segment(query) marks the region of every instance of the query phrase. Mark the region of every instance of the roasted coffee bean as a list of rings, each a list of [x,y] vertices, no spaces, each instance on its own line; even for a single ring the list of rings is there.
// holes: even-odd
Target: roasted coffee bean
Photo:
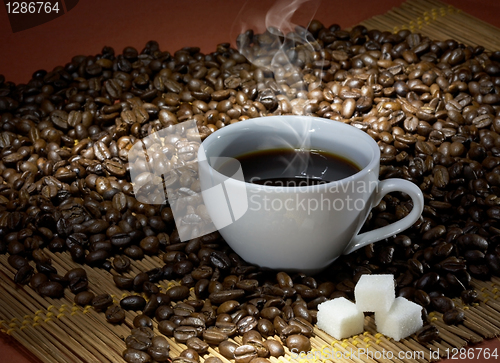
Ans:
[[[180,355],[179,357],[190,359],[197,362],[199,361],[199,354],[194,350],[190,348],[186,348],[188,349],[183,350]]]
[[[260,333],[258,331],[254,330],[251,330],[243,334],[242,339],[243,344],[247,344],[250,341],[262,341],[262,337]]]
[[[140,247],[135,245],[131,245],[123,250],[124,254],[131,258],[135,260],[139,260],[143,258],[144,256],[144,252]]]
[[[7,251],[12,255],[17,255],[23,253],[25,250],[25,248],[23,244],[17,241],[13,241],[9,243],[8,242]]]
[[[231,262],[228,256],[224,253],[220,251],[213,251],[210,255],[210,260],[214,267],[224,270],[229,269],[231,266]]]
[[[245,279],[247,280],[238,281],[236,284],[236,288],[241,289],[247,292],[253,292],[257,290],[258,284],[259,284],[257,280],[253,279]]]
[[[83,262],[85,259],[85,249],[82,247],[77,245],[73,245],[75,246],[70,247],[70,253],[73,261],[78,262]]]
[[[106,310],[105,314],[107,321],[113,324],[121,324],[125,319],[125,311],[117,305],[113,305]]]
[[[14,254],[10,254],[8,258],[8,262],[11,266],[17,270],[29,264],[29,262],[26,258],[19,255]]]
[[[426,343],[439,339],[439,329],[435,326],[431,324],[427,324],[429,325],[425,325],[416,333],[417,339],[420,343]]]
[[[166,291],[167,296],[173,301],[177,301],[182,300],[188,297],[189,295],[189,288],[185,286],[174,286]]]
[[[233,300],[238,300],[243,297],[245,296],[245,291],[241,289],[235,289],[233,290],[227,290],[215,292],[211,293],[209,296],[210,301],[214,304],[221,304],[226,301]]]
[[[118,273],[126,272],[129,270],[130,266],[130,260],[128,257],[124,256],[116,256],[113,260],[112,265],[113,263],[113,267]]]
[[[277,334],[281,335],[283,330],[287,325],[287,324],[280,316],[276,316],[273,322],[274,328]]]
[[[247,316],[243,318],[237,323],[237,328],[240,334],[243,334],[257,327],[258,323],[257,319],[253,316]]]
[[[197,337],[194,337],[187,340],[186,344],[188,348],[193,350],[197,352],[199,354],[203,354],[207,353],[209,346],[207,343]]]
[[[247,304],[246,306],[245,304],[245,309],[248,314],[248,315],[256,317],[258,317],[260,313],[259,309],[255,306],[251,304]]]
[[[432,307],[436,310],[442,313],[446,313],[446,312],[455,308],[455,306],[454,302],[450,298],[443,296],[438,296],[436,297],[432,297],[431,300]]]
[[[213,271],[212,267],[205,265],[204,266],[200,266],[199,268],[194,269],[191,273],[194,279],[199,281],[199,280],[211,278]],[[186,246],[187,250],[188,246]],[[189,241],[188,244],[190,243]]]
[[[200,318],[196,317],[192,315],[183,319],[180,323],[180,325],[194,327],[197,331],[197,335],[201,335],[203,331],[205,328],[205,321]],[[199,315],[202,316],[204,315]]]
[[[289,305],[285,305],[285,301],[280,297],[275,297],[273,296],[273,292],[278,292],[278,296],[281,296],[281,291],[274,291],[270,289],[268,289],[270,285],[266,285],[265,287],[266,289],[262,291],[268,292],[267,293],[272,296],[268,296],[267,300],[265,298],[264,308],[269,307],[277,307],[279,308],[284,307]]]
[[[64,290],[63,285],[58,282],[51,281],[47,281],[39,285],[37,290],[40,295],[45,296],[52,298],[60,298],[64,296]]]
[[[45,263],[37,263],[36,266],[37,271],[48,275],[53,274],[57,274],[57,272],[56,268],[49,264]]]
[[[478,299],[478,294],[476,290],[463,290],[461,294],[461,298],[464,303],[469,305],[477,301]]]
[[[143,310],[143,314],[148,316],[152,318],[155,314],[160,305],[159,304],[156,294],[152,294],[146,304]]]
[[[230,337],[234,335],[238,330],[238,328],[236,324],[231,322],[221,321],[216,321],[215,325],[217,329],[218,330],[223,333]]]
[[[75,268],[71,270],[70,270],[65,274],[65,278],[69,281],[74,280],[72,279],[83,277],[87,277],[87,275],[86,271],[82,268]]]
[[[209,344],[214,345],[218,345],[222,342],[228,339],[228,335],[224,333],[218,329],[207,329],[203,331],[203,340]]]
[[[277,280],[280,287],[282,288],[291,287],[289,288],[293,287],[293,282],[291,278],[287,273],[283,272],[279,272],[277,275]]]
[[[254,346],[253,346],[249,344],[245,344],[238,347],[234,350],[234,356],[235,362],[240,363],[249,363],[250,361],[258,356],[257,351]]]
[[[275,317],[280,315],[281,313],[281,312],[278,308],[274,307],[267,307],[263,309],[262,309],[260,313],[260,316],[265,319],[272,320],[274,320]]]
[[[217,312],[219,314],[229,314],[235,311],[240,305],[240,303],[234,300],[228,300],[223,303],[218,307]]]
[[[293,325],[286,325],[281,331],[280,335],[280,339],[283,341],[289,336],[299,334],[301,333],[301,329],[299,326]]]
[[[431,302],[431,300],[429,296],[425,291],[418,289],[414,291],[413,298],[414,302],[415,302],[423,307],[428,307]]]
[[[318,294],[322,296],[328,297],[332,294],[335,289],[335,287],[334,283],[330,281],[328,281],[321,283],[318,287]]]
[[[240,309],[230,315],[231,317],[231,321],[237,324],[244,318],[249,316],[248,310],[247,312],[246,309]]]
[[[289,349],[294,351],[297,352],[309,352],[311,349],[311,343],[309,339],[303,335],[295,334],[296,335],[291,335],[286,338],[286,345]]]
[[[137,328],[133,328],[131,331],[131,334],[134,335],[140,335],[145,337],[150,340],[152,340],[155,335],[152,329],[148,327],[141,327]]]
[[[153,361],[158,362],[166,362],[170,360],[169,349],[164,347],[159,346],[155,346],[153,345],[147,349],[147,352]]]
[[[278,341],[274,339],[266,339],[263,343],[263,344],[268,350],[270,355],[274,357],[278,357],[283,356],[285,355],[285,351],[283,345]]]
[[[139,292],[140,292],[144,289],[143,288],[144,283],[149,281],[149,277],[147,273],[145,272],[140,272],[134,277],[133,282],[133,290]]]
[[[14,277],[14,281],[15,283],[23,285],[28,284],[29,281],[30,283],[30,280],[34,273],[34,269],[28,264],[27,264],[18,269]]]
[[[288,322],[290,326],[296,326],[300,328],[300,334],[304,335],[307,337],[311,337],[313,333],[313,329],[314,329],[313,325],[302,317],[295,317],[291,319]]]
[[[174,314],[178,316],[183,318],[191,316],[196,310],[194,306],[190,304],[188,304],[184,302],[179,302],[181,303],[176,304],[173,309],[174,310]]]
[[[85,260],[86,264],[90,265],[91,266],[98,266],[102,265],[105,260],[109,257],[109,252],[105,250],[98,250],[96,251],[91,251],[86,255]]]
[[[167,305],[159,305],[154,314],[156,319],[159,321],[166,320],[170,318],[174,313],[174,311],[171,306]]]
[[[174,337],[177,342],[181,343],[185,343],[191,338],[197,337],[198,335],[198,331],[196,327],[190,326],[179,326],[174,329],[173,334]]]
[[[304,319],[309,322],[312,322],[312,317],[307,308],[308,307],[301,304],[295,304],[293,307],[293,312],[295,317],[300,317]]]
[[[88,280],[86,276],[87,275],[83,276],[76,276],[70,279],[69,278],[69,282],[68,286],[71,292],[75,294],[77,294],[80,292],[87,290],[88,286]],[[67,275],[65,277],[67,280]]]
[[[439,281],[439,276],[440,275],[435,272],[429,272],[421,277],[420,279],[416,281],[415,286],[417,289],[430,291],[434,286],[436,286]]]
[[[457,241],[458,245],[466,249],[477,249],[483,251],[485,251],[488,247],[488,241],[483,237],[479,235],[475,234],[465,234],[457,238]]]
[[[65,287],[67,286],[69,282],[65,277],[58,274],[52,274],[49,274],[49,280],[52,281],[60,283],[63,287]]]
[[[103,311],[113,304],[113,299],[108,293],[104,293],[102,294],[96,295],[92,300],[91,305],[98,311]]]
[[[123,353],[123,357],[126,362],[129,363],[147,363],[151,362],[151,357],[145,352],[138,350],[130,348],[127,348]]]
[[[134,279],[127,277],[119,275],[114,275],[113,278],[115,285],[121,289],[128,290],[132,290],[133,288],[134,283]]]
[[[165,337],[157,335],[158,336],[154,336],[151,340],[153,348],[154,347],[164,348],[168,350],[170,347],[170,345],[168,341]]]
[[[175,323],[169,320],[163,320],[158,323],[158,329],[160,332],[161,333],[168,337],[173,337],[173,335],[174,331],[177,326]]]
[[[133,324],[135,328],[146,327],[151,328],[152,326],[152,319],[147,316],[143,314],[140,314],[136,316],[133,321]]]
[[[443,321],[448,325],[456,325],[462,323],[465,318],[465,315],[463,311],[456,308],[446,311],[443,315]]]
[[[441,268],[445,271],[448,272],[455,274],[461,272],[461,271],[465,271],[466,267],[465,261],[462,259],[457,258],[453,256],[451,256],[440,262],[438,265]],[[466,251],[466,255],[468,251]]]
[[[128,310],[135,310],[133,311],[143,310],[146,304],[146,300],[141,296],[137,295],[131,295],[126,297],[125,297],[120,300],[120,305],[123,309]]]
[[[161,292],[157,294],[156,293],[156,298],[159,305],[160,306],[166,305],[170,304],[170,300],[169,297],[165,294]]]
[[[184,276],[184,277],[192,271],[193,267],[193,263],[189,260],[183,260],[178,262],[173,265],[173,272],[179,276]]]
[[[124,232],[120,232],[112,235],[110,238],[112,245],[118,248],[124,248],[130,246],[133,240],[132,241],[132,236],[128,233]],[[129,261],[127,264],[127,260],[120,260],[120,258],[117,262],[117,266],[119,270],[121,271],[117,270],[119,272],[123,272],[127,270],[129,266]],[[121,257],[121,258],[125,259],[125,258],[129,259],[125,256],[118,256],[117,258]]]
[[[159,288],[153,283],[149,281],[145,281],[142,286],[142,291],[148,296],[159,293]],[[151,279],[151,275],[149,278]]]
[[[266,319],[259,319],[257,328],[260,333],[264,336],[270,336],[274,335],[275,329],[273,324],[270,320]]]
[[[91,304],[95,296],[92,292],[88,291],[84,291],[75,295],[74,300],[75,304],[82,306],[86,306]]]
[[[228,359],[235,359],[235,351],[238,346],[239,345],[235,343],[228,340],[224,340],[226,341],[221,342],[218,346],[219,353],[223,356]]]
[[[36,273],[31,276],[30,281],[29,283],[32,288],[36,290],[41,284],[47,281],[48,281],[48,279],[47,275],[40,273]]]

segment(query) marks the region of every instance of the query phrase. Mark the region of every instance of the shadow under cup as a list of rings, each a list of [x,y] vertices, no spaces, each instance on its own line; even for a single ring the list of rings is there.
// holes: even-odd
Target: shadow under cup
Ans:
[[[349,243],[361,228],[372,206],[374,192],[378,184],[380,151],[375,141],[367,134],[351,126],[336,121],[306,116],[273,116],[246,120],[219,130],[205,139],[199,153],[199,172],[203,198],[212,221],[231,248],[248,262],[264,267],[290,271],[299,271],[311,274],[322,270],[342,254]],[[250,152],[287,148],[325,151],[347,159],[357,165],[362,170],[344,179],[327,183],[307,186],[281,187],[255,184],[244,182],[244,176],[241,172],[229,177],[216,171],[227,161]]]

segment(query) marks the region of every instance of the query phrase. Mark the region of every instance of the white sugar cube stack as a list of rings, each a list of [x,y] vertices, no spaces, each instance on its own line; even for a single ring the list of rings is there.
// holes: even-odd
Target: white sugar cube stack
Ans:
[[[344,298],[337,298],[318,305],[317,323],[319,328],[337,339],[343,339],[363,332],[364,318],[363,312],[375,312],[375,323],[379,332],[398,341],[418,331],[423,325],[421,314],[422,307],[402,297],[395,298],[395,287],[393,275],[363,275],[356,284],[354,293],[356,304]]]

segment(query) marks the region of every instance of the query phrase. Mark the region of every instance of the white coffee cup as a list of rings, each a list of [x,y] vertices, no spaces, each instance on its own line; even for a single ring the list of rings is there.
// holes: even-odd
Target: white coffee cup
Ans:
[[[204,203],[214,224],[230,247],[246,261],[264,267],[313,274],[325,268],[342,254],[347,254],[369,244],[392,236],[410,227],[421,215],[423,208],[423,196],[418,186],[404,179],[389,179],[379,182],[380,154],[379,146],[369,135],[354,127],[340,122],[315,117],[283,115],[250,119],[220,129],[204,140],[198,152],[200,182]],[[224,163],[249,152],[285,148],[322,150],[345,158],[360,167],[360,171],[344,179],[318,185],[287,187],[279,187],[245,182],[240,168],[231,178],[216,171]],[[381,228],[358,234],[372,208],[377,205],[386,194],[395,191],[405,192],[413,200],[413,207],[410,213],[402,219]]]

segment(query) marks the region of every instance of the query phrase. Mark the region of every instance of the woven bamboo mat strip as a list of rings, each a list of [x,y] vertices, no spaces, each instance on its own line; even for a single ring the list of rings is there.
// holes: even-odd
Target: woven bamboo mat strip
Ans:
[[[371,18],[360,23],[370,29],[377,29],[383,31],[398,32],[399,30],[406,29],[419,33],[432,39],[443,40],[453,39],[465,44],[473,46],[482,46],[489,51],[494,51],[499,49],[500,39],[500,34],[499,29],[452,6],[448,5],[436,0],[410,0],[382,15]]]
[[[125,323],[117,326],[107,323],[103,313],[99,313],[89,306],[81,307],[73,305],[73,294],[66,290],[64,298],[57,300],[42,298],[28,286],[21,287],[13,283],[14,269],[8,264],[6,256],[0,256],[0,331],[12,336],[44,362],[122,362],[121,353],[125,348],[123,339],[129,334],[135,313],[128,311]],[[500,335],[500,279],[494,277],[490,282],[472,280],[472,286],[479,291],[480,302],[470,306],[464,306],[459,299],[455,299],[455,304],[465,310],[466,318],[464,323],[458,326],[447,326],[442,319],[442,314],[434,312],[430,313],[430,318],[440,330],[441,340],[424,345],[420,344],[413,337],[397,342],[376,332],[373,316],[366,316],[364,334],[338,341],[316,327],[312,343],[311,357],[319,359],[330,358],[343,362],[427,362],[435,360],[453,349],[462,347],[469,343],[473,344]],[[91,282],[90,290],[96,293],[109,292],[117,303],[123,294],[112,282],[112,277],[109,272],[84,266]],[[53,253],[46,251],[53,260],[53,264],[61,275],[76,265],[67,253]],[[132,273],[149,269],[155,266],[161,266],[161,260],[157,257],[148,257],[142,261],[133,261]],[[177,356],[186,347],[169,338],[172,356]],[[287,362],[297,357],[287,350],[287,356],[278,359],[272,357],[271,362]],[[216,350],[210,348],[209,355],[215,355],[227,362]],[[172,282],[159,284],[164,290],[177,283]],[[241,344],[241,337],[234,340]]]
[[[8,263],[6,256],[0,256],[0,331],[13,337],[42,361],[48,363],[87,362],[124,362],[121,354],[125,347],[124,339],[130,332],[135,313],[127,311],[125,323],[116,326],[107,323],[103,313],[98,313],[89,306],[83,308],[73,304],[73,295],[66,289],[64,298],[55,300],[41,297],[28,286],[18,286],[13,281],[14,271]],[[272,363],[297,361],[301,358],[345,362],[427,362],[436,360],[454,348],[458,348],[500,335],[500,278],[493,278],[486,282],[473,280],[471,285],[479,291],[480,302],[471,307],[463,305],[459,299],[455,300],[456,305],[464,309],[466,316],[464,323],[458,326],[448,326],[443,322],[441,314],[433,312],[429,315],[433,322],[440,330],[441,340],[422,345],[412,337],[397,342],[376,332],[373,316],[365,317],[365,330],[363,334],[339,341],[316,328],[312,340],[312,357],[295,357],[288,349],[285,357],[270,358]],[[439,40],[453,39],[472,46],[481,45],[490,51],[500,49],[500,30],[455,8],[434,0],[409,1],[385,14],[362,22],[368,28],[396,32],[402,29],[408,29]],[[111,272],[84,266],[91,282],[90,290],[96,294],[107,292],[112,295],[116,304],[125,294],[113,284]],[[53,253],[46,251],[60,275],[77,266],[67,253]],[[160,257],[147,257],[140,261],[133,261],[130,275],[163,265]],[[170,339],[172,357],[178,356],[185,346]],[[215,349],[211,347],[207,356],[216,356],[227,362]],[[165,282],[159,285],[165,290],[177,282]],[[235,338],[237,342],[241,342],[240,338]]]

